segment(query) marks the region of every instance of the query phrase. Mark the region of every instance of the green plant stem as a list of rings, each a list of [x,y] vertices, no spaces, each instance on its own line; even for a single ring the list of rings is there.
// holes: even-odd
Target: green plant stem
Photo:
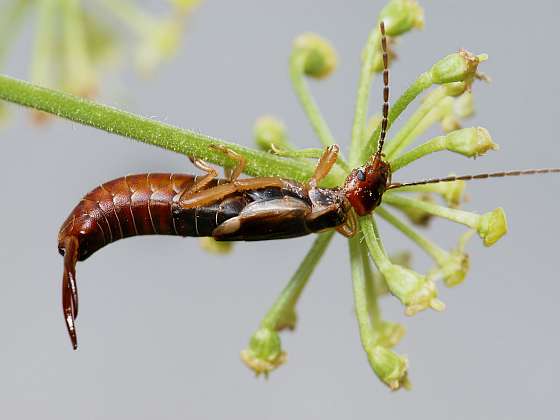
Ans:
[[[448,253],[443,249],[426,238],[411,227],[386,210],[381,206],[376,209],[376,213],[385,220],[395,227],[406,236],[414,242],[436,261],[439,264],[444,264],[449,257]]]
[[[364,138],[364,132],[366,128],[366,124],[368,109],[368,104],[372,81],[375,73],[372,71],[374,60],[379,49],[380,35],[378,28],[374,28],[370,33],[365,47],[358,86],[353,125],[352,130],[352,138],[349,159],[351,166],[359,166],[361,162],[359,163],[360,151],[363,146]]]
[[[444,85],[431,92],[405,124],[391,140],[387,144],[385,151],[386,156],[390,160],[397,156],[413,141],[415,136],[414,134],[418,126],[422,123],[423,119],[427,117],[433,109],[439,105],[440,101],[447,97],[447,91]],[[428,121],[431,126],[432,121]]]
[[[386,192],[383,198],[383,202],[401,209],[414,208],[424,211],[436,216],[442,217],[454,222],[465,225],[474,229],[477,229],[479,225],[480,215],[460,210],[449,208],[432,203],[416,199],[405,197],[393,192]]]
[[[364,350],[369,354],[375,344],[376,336],[375,331],[370,313],[370,306],[368,290],[362,255],[359,237],[355,236],[349,240],[350,259],[352,274],[353,290],[355,310],[358,323],[361,341]]]
[[[274,149],[274,153],[278,156],[293,158],[314,159],[319,159],[325,151],[323,149],[313,148],[308,148],[306,149],[284,149],[286,150],[278,149]],[[339,158],[336,163],[336,164],[340,166],[344,172],[349,172],[350,168],[347,163]]]
[[[275,330],[290,323],[294,314],[295,307],[300,297],[303,290],[333,237],[335,231],[330,231],[318,235],[311,248],[290,280],[276,301],[265,316],[261,322],[261,326]]]
[[[375,277],[371,265],[369,256],[366,247],[360,246],[362,257],[363,269],[365,280],[365,292],[367,296],[368,310],[372,323],[375,329],[380,325],[382,321],[380,308],[378,302],[378,298]]]
[[[398,99],[392,106],[389,112],[388,121],[388,128],[394,123],[401,114],[416,97],[428,88],[432,86],[432,77],[430,72],[425,72],[420,75]],[[372,134],[369,140],[363,147],[360,157],[359,162],[364,162],[375,153],[379,139],[381,128],[379,125],[376,130]]]
[[[336,142],[311,93],[308,85],[305,80],[305,74],[304,70],[308,52],[306,50],[295,48],[290,58],[289,70],[293,88],[313,128],[321,143],[326,147],[336,143]]]
[[[244,173],[254,176],[279,176],[300,181],[307,181],[314,173],[314,165],[290,159],[281,158],[268,153],[261,152],[188,130],[129,113],[124,111],[61,92],[37,86],[5,76],[0,75],[0,99],[5,100],[46,112],[86,125],[92,126],[111,133],[130,138],[190,156],[202,159],[223,166],[231,167],[236,163],[220,152],[208,147],[213,144],[222,144],[246,157],[247,163]],[[336,186],[341,184],[346,174],[335,166],[324,182],[324,186]]]
[[[393,173],[413,162],[429,154],[440,151],[446,150],[446,144],[447,144],[445,136],[438,136],[429,140],[425,143],[415,148],[393,160],[390,161],[391,169]]]
[[[381,272],[390,267],[391,263],[384,250],[379,234],[377,230],[377,226],[373,217],[367,216],[365,217],[361,217],[359,221],[360,227],[368,249],[370,254],[379,270]]]

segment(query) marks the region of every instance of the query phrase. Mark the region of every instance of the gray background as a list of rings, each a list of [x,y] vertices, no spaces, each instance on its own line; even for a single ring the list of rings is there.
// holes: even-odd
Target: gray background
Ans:
[[[103,181],[129,173],[156,171],[193,171],[183,157],[67,122],[56,122],[41,130],[30,125],[27,113],[14,107],[12,122],[1,132],[0,169],[3,196],[0,223],[0,331],[0,417],[24,419],[200,419],[233,418],[251,419],[370,418],[495,419],[558,418],[557,392],[559,367],[558,312],[558,249],[559,177],[552,176],[470,183],[467,208],[482,212],[504,205],[509,218],[510,233],[494,247],[486,250],[477,239],[471,242],[472,270],[465,284],[452,290],[441,287],[441,296],[448,306],[444,313],[425,312],[408,319],[392,297],[382,301],[386,318],[405,322],[409,331],[397,351],[409,355],[413,391],[390,393],[374,376],[361,349],[353,307],[346,243],[339,238],[332,244],[304,294],[299,307],[300,322],[296,333],[282,335],[289,362],[267,380],[254,378],[239,360],[239,351],[310,245],[312,238],[238,245],[233,254],[219,259],[200,250],[196,240],[165,237],[135,238],[116,243],[77,266],[82,310],[78,322],[81,350],[72,353],[60,312],[61,259],[56,250],[57,229],[79,198],[89,189]],[[331,79],[311,86],[340,144],[348,145],[361,48],[381,6],[382,1],[284,1],[280,2],[207,0],[195,16],[178,57],[148,81],[126,76],[117,88],[105,90],[101,100],[151,117],[250,145],[253,119],[264,113],[274,113],[286,121],[292,141],[304,148],[317,144],[290,87],[286,67],[292,38],[311,29],[331,39],[339,53],[340,67]],[[446,154],[423,161],[398,174],[398,180],[503,169],[560,166],[558,134],[558,25],[559,9],[555,1],[496,2],[470,1],[421,2],[426,12],[426,29],[402,39],[391,78],[393,98],[438,58],[463,46],[491,56],[481,69],[493,77],[493,83],[475,85],[478,115],[471,122],[488,128],[502,149],[476,161]],[[21,39],[6,71],[25,79],[32,34],[29,30]],[[429,235],[449,249],[462,229],[444,221],[434,223]],[[412,244],[387,225],[380,226],[388,249],[412,248]],[[415,250],[415,268],[425,272],[430,262]],[[380,106],[381,88],[373,85],[372,110]]]

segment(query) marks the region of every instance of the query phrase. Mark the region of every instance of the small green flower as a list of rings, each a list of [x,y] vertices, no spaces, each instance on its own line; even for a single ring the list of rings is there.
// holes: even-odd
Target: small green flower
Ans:
[[[316,34],[312,33],[304,33],[296,38],[294,42],[294,50],[299,53],[304,55],[305,59],[304,67],[304,71],[307,76],[317,78],[324,78],[328,76],[335,70],[337,63],[337,55],[335,50],[327,40]]]
[[[493,141],[489,133],[485,128],[479,127],[473,127],[456,130],[449,133],[445,136],[445,146],[447,150],[469,157],[478,157],[483,155],[490,150],[498,150],[499,146],[495,143]]]
[[[375,344],[389,349],[396,346],[404,336],[406,332],[406,328],[401,324],[383,320],[375,325]]]
[[[453,287],[462,283],[468,273],[470,266],[469,256],[465,251],[466,244],[475,231],[470,230],[463,235],[462,235],[456,248],[442,258],[438,258],[438,267],[431,272],[428,276],[431,280],[437,277],[442,277],[444,282],[447,287]]]
[[[408,380],[407,370],[408,368],[408,361],[406,357],[402,356],[387,348],[380,345],[376,345],[367,352],[369,362],[374,371],[381,381],[382,381],[392,390],[397,390],[403,387],[407,389],[411,386]]]
[[[404,34],[414,28],[423,28],[424,24],[424,18],[423,11],[416,1],[412,0],[391,0],[382,10],[379,16],[379,20],[384,22],[387,35],[392,37]]]
[[[476,56],[466,50],[462,49],[457,53],[451,54],[445,57],[432,66],[430,72],[433,83],[440,84],[445,84],[455,82],[466,82],[469,86],[475,78],[479,63],[487,59],[487,55],[483,54]]]
[[[273,370],[277,368],[286,361],[286,354],[282,351],[281,340],[277,332],[269,328],[261,328],[251,337],[248,348],[241,352],[241,357],[245,364],[258,375],[263,374],[266,376]]]
[[[390,265],[382,268],[382,273],[392,294],[398,298],[405,307],[405,314],[411,316],[425,309],[430,308],[439,311],[444,310],[445,306],[441,301],[437,299],[437,292],[434,282],[419,274],[409,269],[391,263]]]
[[[484,245],[488,247],[491,246],[507,233],[508,229],[507,221],[505,211],[500,207],[481,216],[478,223],[477,231],[479,235],[483,240]]]
[[[256,144],[262,151],[271,151],[273,146],[282,149],[291,149],[292,147],[289,143],[287,137],[285,125],[278,119],[272,116],[261,116],[255,123],[253,131]]]

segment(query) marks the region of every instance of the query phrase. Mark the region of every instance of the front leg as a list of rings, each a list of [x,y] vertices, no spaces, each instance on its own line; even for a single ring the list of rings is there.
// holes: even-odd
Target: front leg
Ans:
[[[332,145],[327,147],[323,153],[316,166],[315,171],[312,177],[308,182],[308,188],[315,188],[321,180],[323,180],[328,174],[338,159],[339,149],[338,145]]]

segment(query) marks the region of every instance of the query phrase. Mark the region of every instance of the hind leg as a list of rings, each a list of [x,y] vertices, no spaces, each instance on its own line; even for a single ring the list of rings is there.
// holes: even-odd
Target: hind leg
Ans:
[[[64,259],[63,268],[64,266],[62,285],[62,299],[63,313],[68,333],[72,343],[73,349],[77,350],[77,337],[75,325],[75,320],[78,313],[78,296],[76,280],[75,267],[78,256],[78,239],[73,236],[69,236],[63,241]]]

